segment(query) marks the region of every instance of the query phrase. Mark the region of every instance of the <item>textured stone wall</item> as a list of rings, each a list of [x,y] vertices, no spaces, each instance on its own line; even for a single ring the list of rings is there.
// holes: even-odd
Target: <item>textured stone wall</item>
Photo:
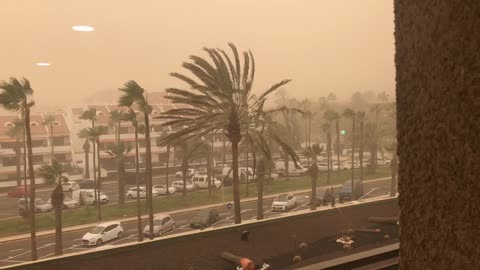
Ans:
[[[480,0],[395,0],[396,80],[398,140],[399,144],[398,151],[400,161],[399,176],[401,239],[401,269],[480,269]]]

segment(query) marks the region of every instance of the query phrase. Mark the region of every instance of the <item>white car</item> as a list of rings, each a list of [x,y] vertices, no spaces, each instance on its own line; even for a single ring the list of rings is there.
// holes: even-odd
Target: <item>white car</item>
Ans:
[[[208,176],[206,175],[196,175],[191,178],[193,183],[197,188],[204,189],[208,188]],[[215,178],[213,178],[211,182],[211,186],[214,187],[219,188],[221,185],[221,181],[220,181]]]
[[[111,222],[106,222],[98,225],[88,232],[82,237],[82,244],[85,246],[100,246],[104,243],[114,239],[119,239],[124,235],[124,230],[120,222],[116,221]]]
[[[291,194],[283,194],[278,196],[277,196],[274,200],[272,204],[272,211],[286,211],[290,209],[295,207],[297,203],[295,196]]]
[[[79,207],[79,202],[68,197],[64,197],[63,204],[63,209],[73,209]],[[51,204],[51,197],[47,202],[47,203]]]
[[[166,185],[154,185],[153,187],[153,191],[156,191],[158,195],[166,195],[167,193],[167,189]],[[167,188],[169,189],[168,190],[169,194],[174,194],[176,192],[176,188],[171,186]]]
[[[126,195],[128,199],[132,199],[137,198],[137,189],[136,187],[132,187],[127,191]],[[138,191],[139,198],[146,198],[146,196],[147,192],[146,187],[139,187],[139,193]],[[152,193],[153,197],[158,196],[158,192],[154,189],[153,188]]]
[[[188,169],[187,172],[187,177],[189,177],[193,176],[196,172],[196,170],[194,169]],[[177,173],[176,171],[175,177],[180,178],[184,177],[183,176],[183,172],[182,171],[178,171]]]
[[[158,215],[154,216],[153,225],[153,230],[154,236],[158,236],[157,237],[166,232],[174,230],[176,225],[175,226],[175,221],[172,219],[170,215],[164,214],[160,214],[162,215]],[[150,236],[150,227],[151,226],[147,225],[144,227],[143,234],[145,236]]]
[[[345,161],[344,164],[344,168],[348,169],[348,170],[352,169],[352,162],[350,161]],[[360,168],[360,164],[356,161],[354,163],[354,167],[356,168]]]
[[[382,166],[386,166],[391,164],[391,161],[386,159],[380,159],[382,158],[378,159],[377,160],[377,165]]]
[[[328,171],[328,164],[326,163],[320,162],[322,163],[317,163],[318,170],[321,171]]]
[[[184,189],[183,181],[179,181],[174,181],[171,183],[171,187],[174,187],[178,192],[182,192]],[[186,181],[186,191],[193,191],[195,189],[195,185],[191,182],[190,181]]]
[[[332,165],[334,171],[338,171],[339,169],[342,170],[346,170],[346,169],[343,163],[334,162]]]
[[[64,182],[60,185],[62,185],[62,190],[65,192],[71,192],[75,190],[80,189],[80,187],[78,183],[73,181],[68,181],[70,182]]]

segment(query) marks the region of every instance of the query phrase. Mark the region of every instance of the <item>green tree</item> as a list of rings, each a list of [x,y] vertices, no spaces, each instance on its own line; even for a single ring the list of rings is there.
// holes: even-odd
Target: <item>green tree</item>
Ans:
[[[343,112],[343,116],[352,120],[352,154],[351,163],[352,161],[351,178],[352,190],[351,192],[352,196],[352,200],[355,200],[354,183],[354,171],[355,167],[354,162],[355,161],[354,157],[355,149],[355,138],[356,134],[355,130],[356,118],[356,112],[349,108],[348,108]]]
[[[146,198],[149,217],[150,239],[153,239],[154,235],[153,230],[153,215],[152,182],[152,171],[151,152],[150,129],[150,115],[152,108],[148,103],[145,90],[139,85],[134,81],[132,80],[125,83],[123,87],[118,89],[123,93],[119,100],[118,104],[124,107],[131,108],[135,106],[143,112],[145,129],[146,155],[146,180],[147,194]]]
[[[42,124],[49,129],[49,137],[51,149],[51,164],[53,164],[53,160],[55,159],[54,152],[54,126],[55,120],[54,116],[50,115],[45,117],[43,122]]]
[[[30,181],[30,209],[35,209],[35,179],[32,152],[32,142],[30,126],[30,109],[34,106],[33,95],[33,89],[32,89],[29,81],[25,77],[21,80],[12,77],[8,82],[2,81],[0,84],[0,88],[2,91],[0,94],[0,106],[9,111],[20,112],[24,121],[26,142],[28,152],[27,156]],[[33,261],[37,260],[36,226],[35,223],[35,215],[31,213],[30,217],[31,239],[32,259]]]
[[[117,176],[118,182],[119,202],[120,206],[123,206],[125,202],[125,156],[132,150],[131,147],[120,141],[116,143],[112,146],[106,152],[109,156],[115,157],[117,165]]]
[[[243,69],[238,51],[233,44],[229,44],[234,56],[233,62],[224,50],[205,48],[213,64],[198,56],[191,56],[192,63],[184,63],[183,67],[194,75],[195,80],[178,73],[170,74],[188,84],[191,89],[187,90],[172,88],[167,89],[167,98],[176,104],[183,104],[184,108],[174,109],[164,112],[160,117],[168,120],[162,125],[176,127],[176,131],[161,140],[161,145],[173,144],[193,138],[197,138],[212,133],[223,133],[231,143],[232,153],[233,188],[234,206],[234,220],[236,224],[241,223],[238,163],[239,151],[238,146],[243,136],[247,136],[246,129],[249,129],[248,136],[254,136],[261,137],[265,135],[275,139],[283,146],[287,146],[296,163],[297,157],[293,150],[276,136],[270,132],[261,134],[257,127],[250,124],[264,120],[260,116],[264,104],[270,94],[290,81],[286,80],[276,84],[258,97],[251,93],[254,79],[255,67],[253,55],[249,52],[243,52]],[[269,156],[268,146],[264,140],[259,147]]]
[[[312,191],[311,189],[310,208],[312,210],[316,210],[316,192],[318,177],[318,171],[317,158],[323,150],[318,144],[314,144],[311,146],[307,147],[304,153],[305,156],[313,160],[312,164],[308,170],[308,174],[310,175],[311,179],[311,185]]]
[[[55,212],[55,255],[60,255],[63,253],[62,242],[62,213],[64,196],[62,186],[62,181],[68,181],[68,179],[63,176],[64,171],[62,165],[54,159],[50,165],[43,164],[39,169],[39,176],[45,179],[46,183],[54,183],[55,187],[51,195],[51,202]]]

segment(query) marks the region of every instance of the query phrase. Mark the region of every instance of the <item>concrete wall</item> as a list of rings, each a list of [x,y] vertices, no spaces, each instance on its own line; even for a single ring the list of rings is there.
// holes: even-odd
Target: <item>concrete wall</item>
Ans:
[[[480,232],[480,39],[480,0],[395,0],[396,78],[399,155],[400,160],[399,183],[401,218],[401,269],[480,269],[480,249],[478,243]]]
[[[264,221],[264,222],[209,231],[199,234],[186,235],[164,239],[97,252],[78,255],[38,262],[34,264],[20,265],[10,269],[35,270],[45,269],[66,270],[100,270],[113,269],[132,270],[141,269],[145,270],[154,269],[158,270],[183,269],[195,270],[216,269],[232,269],[231,265],[220,259],[219,254],[223,251],[227,251],[259,260],[292,251],[294,244],[294,236],[298,244],[304,241],[308,243],[327,236],[338,235],[340,231],[372,226],[367,220],[370,215],[385,216],[394,216],[398,214],[397,199],[393,198],[380,201],[355,205],[343,208],[305,214],[294,218],[284,218]],[[242,230],[250,231],[250,242],[240,241],[240,235]]]

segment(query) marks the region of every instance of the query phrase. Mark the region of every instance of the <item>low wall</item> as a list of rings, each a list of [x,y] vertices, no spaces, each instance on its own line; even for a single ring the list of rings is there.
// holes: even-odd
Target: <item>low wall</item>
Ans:
[[[15,266],[8,269],[41,270],[45,269],[66,270],[93,270],[120,269],[125,270],[148,269],[186,269],[190,270],[209,269],[234,269],[230,264],[220,259],[219,255],[223,250],[260,261],[273,256],[291,251],[296,243],[305,242],[309,243],[324,237],[334,235],[346,230],[372,226],[366,219],[370,216],[398,216],[397,198],[393,198],[384,200],[313,212],[292,216],[288,216],[247,224],[212,230],[207,230],[200,234],[194,233],[135,244],[130,244],[93,253],[86,253],[68,256]],[[240,240],[240,232],[247,229],[250,233],[250,240],[246,242]]]

